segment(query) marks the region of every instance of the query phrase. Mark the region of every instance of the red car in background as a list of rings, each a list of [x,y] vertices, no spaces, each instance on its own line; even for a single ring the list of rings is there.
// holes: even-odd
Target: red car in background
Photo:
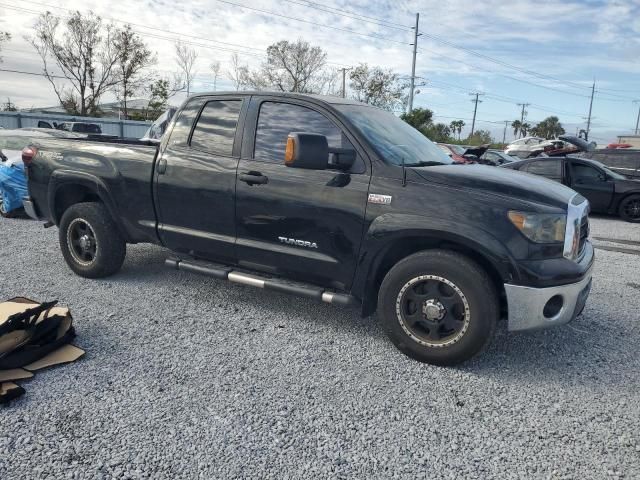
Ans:
[[[478,163],[479,159],[484,153],[488,149],[489,145],[486,145],[478,147],[466,147],[458,145],[438,143],[436,145],[452,158],[455,163],[464,164],[469,164]]]

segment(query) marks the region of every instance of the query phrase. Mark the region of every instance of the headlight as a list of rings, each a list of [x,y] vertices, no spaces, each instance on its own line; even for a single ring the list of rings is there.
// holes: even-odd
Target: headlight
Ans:
[[[524,234],[530,240],[537,243],[549,243],[564,242],[565,236],[567,218],[565,214],[546,214],[509,211],[508,216],[510,220],[518,230]]]

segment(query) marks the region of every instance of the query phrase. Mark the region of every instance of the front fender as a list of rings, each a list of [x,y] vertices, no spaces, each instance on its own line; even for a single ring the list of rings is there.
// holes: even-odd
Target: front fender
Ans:
[[[474,258],[481,263],[488,262],[501,278],[503,283],[517,281],[518,273],[515,260],[504,245],[485,226],[474,223],[463,223],[441,218],[410,214],[385,214],[374,219],[364,235],[356,276],[353,285],[353,294],[359,298],[365,298],[367,292],[374,288],[378,271],[387,255],[396,247],[409,239],[416,242],[417,250],[408,252],[408,255],[427,248],[450,248],[472,253],[482,258]]]

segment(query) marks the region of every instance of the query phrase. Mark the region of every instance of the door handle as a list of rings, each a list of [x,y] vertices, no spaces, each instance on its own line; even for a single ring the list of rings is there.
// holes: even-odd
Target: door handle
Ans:
[[[167,165],[167,163],[166,159],[163,158],[159,160],[157,166],[157,170],[158,174],[165,174]]]
[[[249,173],[244,173],[239,176],[239,179],[249,185],[260,184],[268,184],[268,177],[262,175],[258,172],[247,172]]]

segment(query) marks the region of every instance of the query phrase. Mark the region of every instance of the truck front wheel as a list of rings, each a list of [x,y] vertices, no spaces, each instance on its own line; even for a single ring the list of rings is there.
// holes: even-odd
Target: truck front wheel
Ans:
[[[480,266],[463,255],[448,250],[427,250],[407,257],[396,264],[386,275],[380,288],[378,300],[378,311],[381,316],[388,335],[397,348],[410,357],[420,361],[437,365],[453,365],[463,362],[481,351],[488,343],[494,333],[499,312],[498,297],[490,277]]]
[[[103,204],[87,202],[73,205],[64,212],[59,225],[59,241],[64,258],[69,267],[78,275],[89,278],[99,278],[111,275],[118,271],[122,265],[126,254],[126,243],[120,234],[117,227],[106,208]]]

